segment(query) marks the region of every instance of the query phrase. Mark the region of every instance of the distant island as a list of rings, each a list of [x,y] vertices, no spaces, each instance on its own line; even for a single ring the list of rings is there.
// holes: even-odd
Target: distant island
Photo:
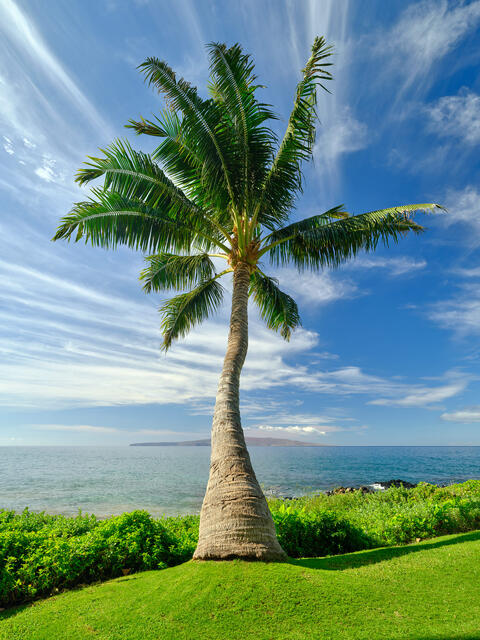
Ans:
[[[332,446],[330,445],[320,444],[293,440],[280,438],[271,438],[267,437],[263,438],[248,437],[245,439],[248,446],[282,446],[305,447],[319,447]],[[134,443],[129,446],[210,446],[210,439],[202,439],[200,440],[173,442],[156,442]]]

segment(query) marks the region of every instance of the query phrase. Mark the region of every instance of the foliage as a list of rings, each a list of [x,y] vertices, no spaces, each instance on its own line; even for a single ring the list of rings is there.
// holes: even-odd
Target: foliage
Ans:
[[[288,506],[283,504],[272,513],[276,527],[278,539],[282,547],[290,557],[310,557],[332,555],[364,549],[370,547],[369,540],[360,529],[355,528],[345,517],[339,517],[332,510],[321,509],[313,511],[307,511],[303,508],[299,509],[292,504]]]
[[[480,613],[480,532],[438,538],[407,546],[369,550],[351,554],[321,558],[296,560],[288,563],[218,562],[190,562],[162,571],[151,571],[64,593],[29,606],[7,609],[0,613],[0,640],[155,640],[375,640],[478,640]]]
[[[363,548],[409,543],[419,538],[427,538],[444,534],[471,530],[480,527],[480,480],[470,480],[464,483],[443,487],[422,483],[412,489],[394,488],[369,494],[359,492],[332,495],[318,494],[288,501],[272,500],[270,504],[273,513],[286,505],[294,512],[307,515],[332,511],[340,520],[345,519],[356,531],[360,531],[364,536],[363,540],[367,542]]]
[[[192,541],[198,533],[198,517],[163,520],[154,520],[146,511],[137,511],[99,521],[93,516],[80,514],[74,518],[36,514],[25,510],[21,515],[8,511],[0,511],[0,604],[8,604],[25,601],[82,583],[89,583],[121,575],[126,573],[175,565],[190,558],[194,548]]]
[[[81,584],[91,583],[128,573],[177,565],[191,558],[197,543],[199,516],[183,516],[155,519],[143,510],[101,520],[91,515],[80,514],[72,518],[25,511],[18,514],[11,511],[0,511],[0,606],[27,601]],[[464,483],[441,488],[423,482],[413,489],[396,488],[365,495],[360,492],[328,496],[319,494],[291,500],[271,500],[270,504],[280,543],[290,557],[311,557],[340,554],[357,550],[407,543],[448,533],[462,532],[480,528],[480,480],[471,480]]]

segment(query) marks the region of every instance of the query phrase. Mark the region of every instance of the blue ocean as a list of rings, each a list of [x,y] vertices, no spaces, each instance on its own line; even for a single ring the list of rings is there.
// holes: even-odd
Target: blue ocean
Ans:
[[[101,517],[136,509],[145,509],[154,515],[173,515],[199,512],[208,477],[210,448],[206,447],[0,447],[0,508],[19,511],[27,507],[32,510],[71,515],[81,510]],[[448,484],[474,478],[480,479],[480,447],[250,447],[250,453],[258,479],[267,495],[296,496],[340,486],[368,485],[393,479],[400,479],[414,483],[425,481],[437,484]]]

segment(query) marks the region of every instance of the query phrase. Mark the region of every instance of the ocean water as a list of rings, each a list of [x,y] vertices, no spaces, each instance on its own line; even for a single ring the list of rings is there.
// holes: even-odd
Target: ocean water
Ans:
[[[82,511],[102,516],[121,513],[128,510],[145,509],[155,515],[172,515],[199,512],[208,477],[210,447],[0,447],[0,508],[19,511],[27,507],[33,510],[70,515]],[[366,485],[397,478],[411,482],[427,481],[439,484],[458,482],[473,478],[480,479],[480,447],[335,447],[317,448],[273,447],[250,447],[250,454],[259,481],[267,494],[293,496],[340,486]]]

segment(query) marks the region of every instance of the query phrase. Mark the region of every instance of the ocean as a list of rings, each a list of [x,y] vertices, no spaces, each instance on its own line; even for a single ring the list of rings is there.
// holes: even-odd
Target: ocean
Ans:
[[[155,516],[199,513],[208,477],[210,447],[120,447],[0,447],[0,509],[22,510],[27,507],[32,510],[72,515],[80,510],[100,517],[144,508]],[[267,495],[296,496],[319,490],[327,490],[337,486],[358,486],[396,479],[412,482],[426,481],[438,484],[447,484],[480,477],[480,447],[250,447],[250,453],[257,477]]]

